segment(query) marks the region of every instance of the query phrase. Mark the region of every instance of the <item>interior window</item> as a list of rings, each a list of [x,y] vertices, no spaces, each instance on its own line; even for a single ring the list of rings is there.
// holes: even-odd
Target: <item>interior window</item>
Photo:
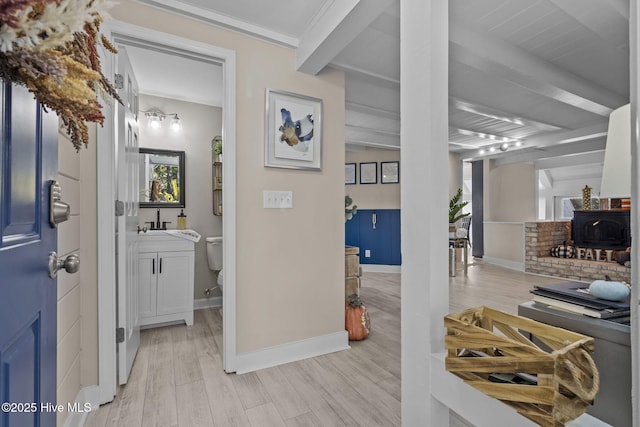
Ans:
[[[574,210],[583,210],[583,202],[582,197],[561,197],[555,196],[556,214],[556,220],[569,220],[573,219],[574,213],[573,215]],[[591,209],[596,210],[600,209],[600,198],[591,198]]]

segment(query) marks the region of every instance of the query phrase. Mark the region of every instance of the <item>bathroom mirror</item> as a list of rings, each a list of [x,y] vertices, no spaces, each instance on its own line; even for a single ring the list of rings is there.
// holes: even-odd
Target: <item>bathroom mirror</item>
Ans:
[[[164,207],[185,207],[185,152],[145,148],[139,148],[140,158],[139,167],[140,179],[140,208],[151,207],[155,208]]]

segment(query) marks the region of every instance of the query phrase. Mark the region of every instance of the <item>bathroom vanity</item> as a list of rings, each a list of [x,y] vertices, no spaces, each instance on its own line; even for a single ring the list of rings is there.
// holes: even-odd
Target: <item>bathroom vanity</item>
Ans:
[[[139,277],[138,302],[140,325],[146,326],[170,322],[183,321],[188,325],[193,325],[194,283],[194,241],[159,230],[155,230],[139,234]],[[183,230],[187,233],[191,230]]]

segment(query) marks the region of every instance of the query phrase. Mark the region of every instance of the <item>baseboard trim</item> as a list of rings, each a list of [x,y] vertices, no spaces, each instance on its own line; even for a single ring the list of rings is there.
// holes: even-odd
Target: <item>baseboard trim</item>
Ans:
[[[390,265],[368,264],[359,264],[363,272],[386,273],[401,273],[401,266],[397,265]]]
[[[241,374],[313,357],[349,349],[347,330],[334,333],[325,335],[271,347],[254,351],[239,353],[236,360],[236,373]]]
[[[223,303],[223,297],[212,297],[199,299],[194,300],[194,310],[204,309],[207,308],[211,308],[222,307]]]
[[[68,415],[64,425],[66,427],[82,427],[87,420],[90,412],[99,408],[100,396],[100,391],[98,385],[92,385],[80,389],[76,397],[74,408],[66,407],[64,409],[68,411]]]
[[[484,256],[483,259],[486,263],[488,263],[496,265],[515,270],[523,272],[525,271],[525,267],[524,263],[512,261],[496,258]]]

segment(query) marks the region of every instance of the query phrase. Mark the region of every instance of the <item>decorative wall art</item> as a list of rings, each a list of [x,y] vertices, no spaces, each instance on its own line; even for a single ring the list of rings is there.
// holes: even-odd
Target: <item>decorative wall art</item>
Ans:
[[[360,164],[360,184],[377,184],[377,162],[365,162]]]
[[[395,183],[399,183],[399,161],[392,161],[390,162],[381,162],[381,183],[384,184]]]
[[[296,169],[321,170],[322,152],[322,100],[292,93],[267,89],[266,93],[265,146],[265,166]]]
[[[345,184],[349,185],[356,184],[356,163],[346,163],[345,166]]]

